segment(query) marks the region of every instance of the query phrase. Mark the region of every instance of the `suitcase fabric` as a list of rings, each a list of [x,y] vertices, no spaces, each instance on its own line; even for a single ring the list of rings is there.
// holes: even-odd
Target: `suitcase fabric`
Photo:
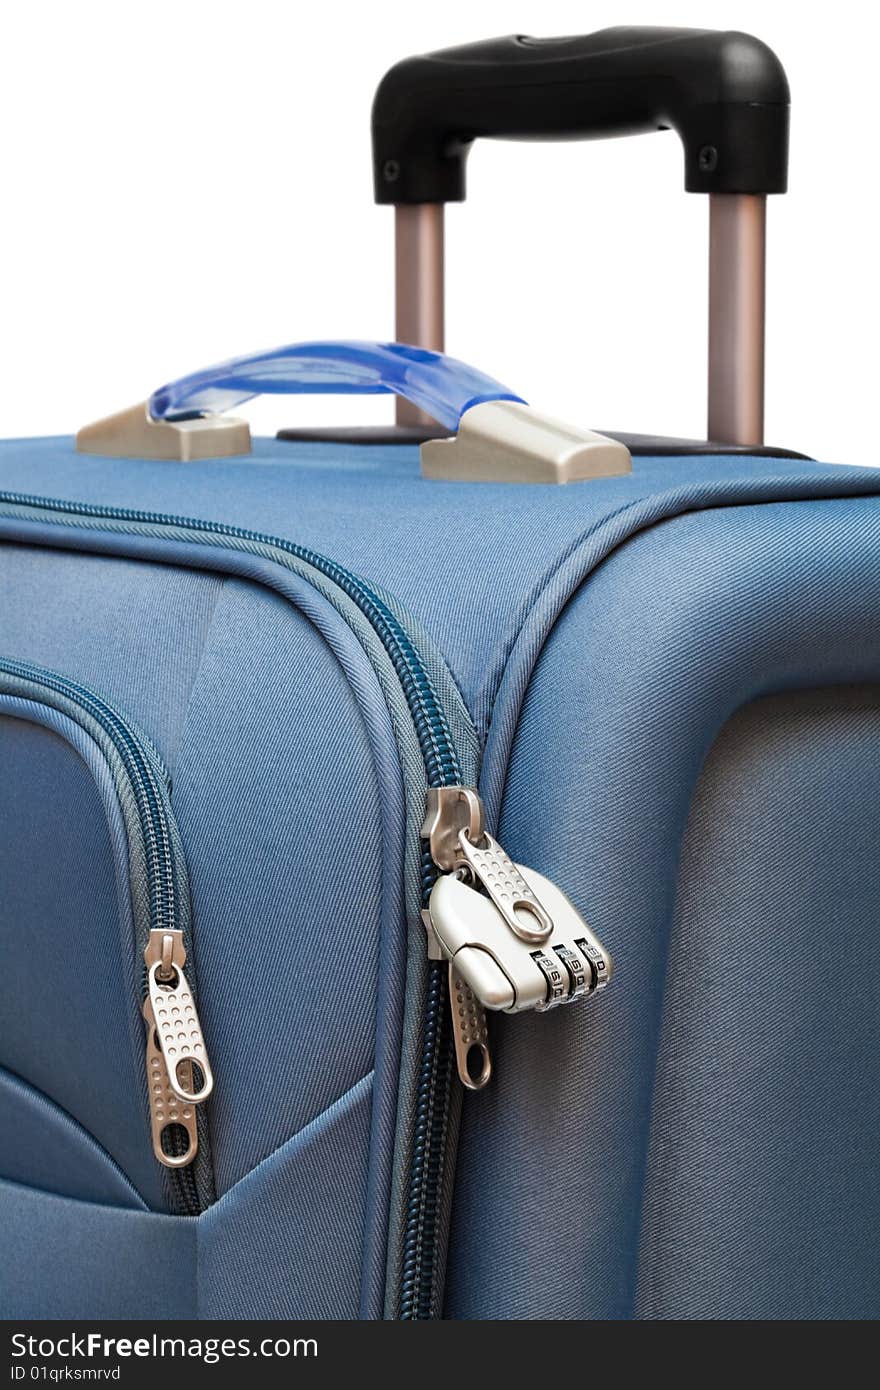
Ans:
[[[0,444],[0,875],[5,969],[0,974],[0,1216],[16,1260],[3,1262],[0,1302],[6,1317],[90,1318],[876,1316],[880,1308],[876,933],[880,896],[874,809],[880,764],[880,483],[874,470],[747,454],[635,458],[631,473],[558,487],[426,480],[414,445],[256,442],[251,456],[184,462],[78,453],[71,438]],[[493,1079],[463,1102],[443,1014],[444,965],[426,962],[421,828],[428,785],[479,785],[491,827],[509,854],[560,884],[613,953],[616,980],[593,1004],[492,1020]],[[199,1124],[197,1164],[174,1172],[153,1159],[144,1053],[142,948],[155,923],[184,932],[186,966],[216,1082]]]
[[[672,1312],[682,1297],[723,1312],[722,1294],[691,1285],[667,1226],[706,1272],[714,1240],[786,1278],[776,1297],[800,1306],[795,1272],[827,1313],[830,1269],[873,1299],[876,1146],[874,929],[878,894],[871,803],[877,764],[878,487],[874,471],[769,460],[638,460],[630,477],[557,489],[425,482],[414,449],[258,444],[254,459],[180,466],[76,456],[70,441],[25,441],[2,446],[3,651],[98,689],[146,730],[173,773],[173,801],[191,872],[200,1005],[218,1085],[210,1123],[217,1202],[196,1220],[145,1212],[160,1207],[131,1056],[140,1055],[133,952],[120,962],[112,861],[95,789],[64,739],[41,723],[4,718],[4,884],[18,896],[6,922],[5,1018],[22,1017],[4,1036],[18,1120],[2,1133],[55,1168],[27,1181],[5,1161],[4,1222],[29,1254],[3,1298],[11,1312],[52,1315],[338,1316],[380,1311],[382,1251],[396,1077],[373,1086],[400,1002],[402,790],[389,714],[367,660],[329,604],[227,551],[74,526],[4,499],[22,491],[102,508],[159,509],[295,538],[393,590],[437,639],[486,743],[480,787],[508,852],[558,879],[613,948],[618,977],[599,1005],[564,1015],[499,1020],[497,1078],[468,1104],[453,1231],[449,1310],[455,1314],[612,1315],[632,1311],[636,1294]],[[805,1177],[831,1185],[832,1220],[820,1223],[801,1194]],[[765,1307],[753,1268],[729,1296],[756,1312]],[[50,1135],[73,1127],[84,1188]],[[157,1242],[174,1253],[174,1282],[149,1280]],[[743,1221],[763,1248],[731,1241]],[[581,1214],[547,1196],[561,1185]],[[425,959],[416,915],[411,956]],[[119,1196],[120,1168],[139,1195]],[[78,1111],[88,1094],[106,1115]]]

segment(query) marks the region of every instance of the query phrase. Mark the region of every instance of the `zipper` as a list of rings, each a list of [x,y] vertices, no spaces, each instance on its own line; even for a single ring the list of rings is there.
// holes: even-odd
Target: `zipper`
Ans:
[[[462,785],[462,766],[446,714],[416,640],[379,592],[355,574],[305,546],[246,528],[136,509],[117,508],[0,492],[0,507],[26,509],[70,527],[104,521],[115,532],[161,536],[209,545],[223,539],[235,549],[277,562],[286,555],[329,582],[356,604],[384,645],[406,699],[425,766],[426,808],[420,859],[420,893],[427,938],[427,981],[401,1244],[400,1284],[396,1314],[402,1321],[439,1317],[454,1076],[468,1089],[479,1090],[490,1080],[491,1068],[485,1010],[542,1010],[575,1001],[604,988],[611,977],[611,959],[570,901],[547,878],[512,862],[485,828],[482,803],[476,790]],[[163,944],[169,964],[173,967],[173,949]],[[311,572],[301,576],[320,589]]]
[[[0,690],[46,705],[72,718],[95,739],[108,762],[120,800],[128,836],[136,946],[145,950],[141,1005],[146,1027],[146,1070],[152,1144],[156,1159],[166,1167],[172,1209],[179,1214],[196,1215],[206,1203],[193,1164],[200,1146],[197,1108],[209,1096],[213,1081],[190,982],[186,979],[184,935],[189,930],[189,894],[186,867],[170,802],[170,778],[156,750],[144,734],[93,690],[71,679],[28,662],[0,656]]]
[[[390,658],[410,710],[424,763],[427,787],[455,787],[462,781],[461,766],[444,709],[415,640],[381,596],[358,576],[316,552],[285,539],[231,525],[142,510],[81,503],[0,491],[0,507],[32,510],[58,524],[73,526],[99,522],[111,523],[114,530],[139,534],[137,527],[173,529],[176,538],[208,544],[215,538],[227,540],[237,549],[277,561],[279,551],[320,573],[355,603],[374,628]],[[446,963],[430,958],[415,1104],[416,1124],[406,1188],[405,1218],[402,1239],[402,1276],[397,1316],[404,1320],[431,1318],[438,1315],[443,1185],[447,1167],[447,1146],[453,1081],[455,1072]],[[420,892],[426,906],[439,871],[427,842],[421,847]]]

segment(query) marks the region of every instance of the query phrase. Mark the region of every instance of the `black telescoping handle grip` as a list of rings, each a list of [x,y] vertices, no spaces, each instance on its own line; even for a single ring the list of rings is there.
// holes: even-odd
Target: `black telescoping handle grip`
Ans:
[[[675,129],[685,150],[685,188],[693,193],[784,193],[787,184],[789,89],[784,69],[773,51],[758,39],[739,32],[672,28],[614,27],[587,36],[547,39],[509,36],[404,59],[387,72],[376,93],[372,119],[375,201],[390,204],[440,203],[465,199],[465,161],[472,140],[482,137],[542,140],[589,139]]]

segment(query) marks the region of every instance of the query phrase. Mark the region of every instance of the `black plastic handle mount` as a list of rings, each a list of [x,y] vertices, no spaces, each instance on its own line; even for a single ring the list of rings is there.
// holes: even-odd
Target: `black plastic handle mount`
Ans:
[[[674,128],[684,144],[686,190],[705,193],[782,193],[787,187],[789,88],[784,69],[773,51],[758,39],[739,32],[671,28],[617,27],[580,37],[541,39],[513,35],[405,59],[387,71],[375,95],[372,119],[375,201],[393,204],[438,203],[465,199],[465,160],[473,139],[484,137],[539,140],[592,139]]]

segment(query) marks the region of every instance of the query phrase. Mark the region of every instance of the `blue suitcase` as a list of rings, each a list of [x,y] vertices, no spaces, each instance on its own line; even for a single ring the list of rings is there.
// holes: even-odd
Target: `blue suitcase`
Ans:
[[[386,75],[373,110],[377,197],[398,207],[398,343],[303,344],[200,371],[73,438],[6,441],[0,448],[0,884],[4,961],[0,977],[0,1215],[11,1257],[2,1262],[0,1309],[10,1319],[875,1317],[880,1311],[880,1140],[878,984],[880,725],[880,484],[875,470],[820,464],[761,445],[763,195],[784,190],[788,88],[776,58],[748,36],[684,30],[611,30],[579,40],[503,40],[408,61]],[[703,446],[609,438],[545,419],[503,386],[442,354],[442,204],[464,196],[463,159],[474,136],[584,137],[673,126],[683,138],[688,187],[713,199],[709,439]],[[399,424],[385,433],[255,440],[226,410],[258,392],[392,392],[401,400]]]

